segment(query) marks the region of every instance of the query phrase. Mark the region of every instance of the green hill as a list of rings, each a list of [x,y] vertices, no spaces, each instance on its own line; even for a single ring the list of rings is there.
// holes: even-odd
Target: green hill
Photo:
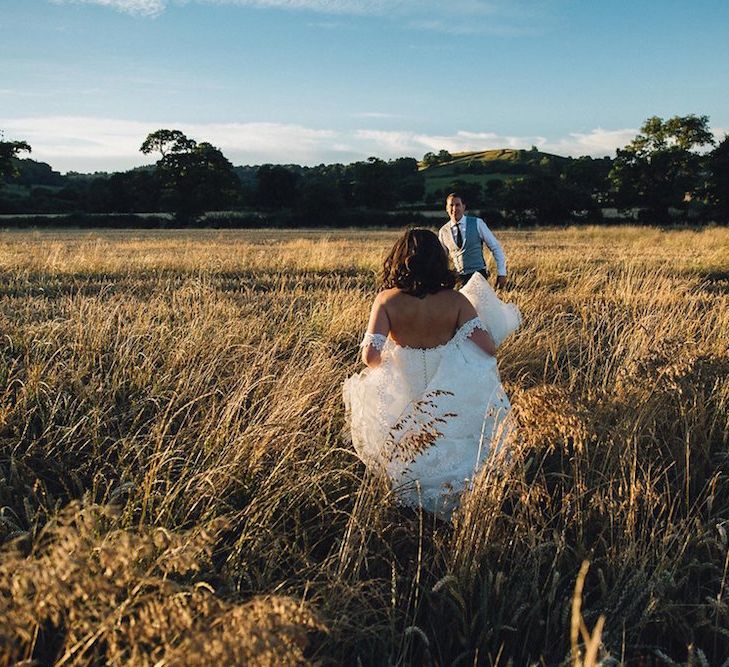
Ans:
[[[447,190],[458,189],[458,183],[474,186],[484,187],[490,180],[505,180],[528,176],[540,171],[563,167],[571,158],[543,152],[537,150],[509,149],[495,149],[491,150],[454,153],[450,158],[433,163],[420,162],[419,167],[425,178],[426,197],[438,195]]]

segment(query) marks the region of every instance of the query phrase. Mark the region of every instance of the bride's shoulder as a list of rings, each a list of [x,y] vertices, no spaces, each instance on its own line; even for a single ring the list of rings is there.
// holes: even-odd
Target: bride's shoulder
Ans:
[[[430,301],[440,309],[447,308],[458,308],[462,305],[463,301],[467,299],[457,291],[452,289],[443,289],[429,296]]]
[[[458,291],[453,291],[454,297],[454,301],[453,303],[454,309],[457,309],[460,324],[476,316],[477,314],[472,303],[465,295]]]
[[[389,289],[384,289],[379,292],[378,293],[375,299],[376,302],[383,303],[390,301],[396,298],[402,294],[402,290],[398,288],[387,288]]]
[[[458,291],[450,289],[443,289],[435,295],[437,300],[433,304],[440,312],[449,317],[456,317],[461,320],[461,314],[469,310],[470,303],[466,297]]]
[[[458,291],[453,289],[449,289],[445,290],[441,290],[438,295],[442,295],[442,298],[456,305],[461,305],[465,302],[468,302],[468,299],[462,294]]]

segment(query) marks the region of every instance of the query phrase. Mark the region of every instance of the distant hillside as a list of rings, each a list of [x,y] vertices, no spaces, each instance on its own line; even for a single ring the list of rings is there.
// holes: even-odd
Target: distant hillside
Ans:
[[[260,207],[261,203],[279,202],[273,206],[315,208],[318,201],[335,201],[340,208],[381,207],[388,209],[398,206],[415,210],[441,208],[446,193],[458,191],[469,206],[507,210],[536,198],[570,201],[575,210],[586,210],[592,201],[605,201],[610,187],[607,177],[612,165],[611,159],[573,158],[538,151],[505,148],[484,151],[427,153],[419,164],[414,158],[400,158],[387,161],[375,159],[345,165],[335,164],[312,167],[290,164],[233,167],[240,184],[236,202],[239,207]],[[45,163],[24,159],[14,161],[18,176],[0,187],[0,211],[10,213],[87,211],[92,213],[166,210],[168,193],[161,190],[160,181],[154,177],[155,165],[147,165],[123,172],[84,174],[73,172],[62,175]],[[384,189],[388,195],[387,206],[382,202]]]
[[[446,190],[460,189],[455,186],[459,183],[473,186],[484,187],[491,180],[505,180],[528,176],[544,170],[560,169],[573,158],[542,152],[536,149],[529,150],[517,149],[494,149],[484,151],[462,152],[451,154],[449,159],[441,159],[435,164],[422,161],[418,165],[425,178],[426,197],[439,195]]]
[[[421,162],[421,169],[439,169],[456,166],[469,167],[484,163],[503,162],[514,164],[533,164],[545,158],[559,162],[568,162],[571,158],[548,153],[534,149],[530,150],[516,149],[494,149],[483,151],[461,152],[451,154],[452,159],[434,166],[427,166]]]

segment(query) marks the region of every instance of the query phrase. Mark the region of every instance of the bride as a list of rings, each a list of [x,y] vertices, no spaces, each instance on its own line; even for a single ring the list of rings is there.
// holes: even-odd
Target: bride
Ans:
[[[510,404],[502,388],[495,358],[497,344],[518,327],[521,321],[518,308],[500,301],[482,275],[476,273],[460,292],[454,290],[455,279],[448,267],[448,259],[436,235],[427,229],[407,230],[395,244],[383,264],[382,290],[375,298],[361,348],[366,369],[344,381],[343,394],[355,451],[368,467],[386,473],[400,503],[448,517],[458,505],[461,493],[469,486],[481,464],[503,452],[509,429]]]

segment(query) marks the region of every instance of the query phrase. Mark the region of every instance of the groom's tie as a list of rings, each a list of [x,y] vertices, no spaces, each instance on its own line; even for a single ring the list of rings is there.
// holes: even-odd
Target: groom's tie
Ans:
[[[455,238],[456,245],[459,249],[461,247],[463,243],[463,239],[459,223],[454,226],[456,227],[456,231]]]

